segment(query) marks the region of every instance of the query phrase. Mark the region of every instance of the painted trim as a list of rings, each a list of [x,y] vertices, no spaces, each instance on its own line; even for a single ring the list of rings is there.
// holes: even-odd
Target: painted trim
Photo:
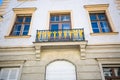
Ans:
[[[30,38],[31,36],[32,35],[28,35],[26,36],[3,36],[7,39],[18,38]]]
[[[91,36],[97,36],[110,35],[116,35],[120,33],[118,32],[111,32],[107,33],[90,33]]]

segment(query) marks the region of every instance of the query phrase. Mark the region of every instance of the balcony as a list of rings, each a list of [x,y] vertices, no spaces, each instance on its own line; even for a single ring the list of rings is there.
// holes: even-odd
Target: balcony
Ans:
[[[84,41],[85,40],[84,35],[84,29],[74,29],[66,30],[68,29],[64,30],[56,30],[58,31],[54,30],[56,31],[44,30],[37,30],[36,38],[36,42],[64,42],[77,41]]]
[[[45,47],[47,46],[51,47],[51,46],[55,47],[60,46],[78,46],[80,49],[81,59],[85,59],[86,58],[85,54],[86,55],[85,51],[86,49],[87,41],[85,41],[84,33],[84,29],[69,29],[71,30],[66,29],[64,30],[50,30],[52,31],[48,30],[37,30],[36,37],[36,38],[35,42],[33,42],[35,46],[36,54],[36,60],[40,60],[41,49],[43,49],[40,47]]]

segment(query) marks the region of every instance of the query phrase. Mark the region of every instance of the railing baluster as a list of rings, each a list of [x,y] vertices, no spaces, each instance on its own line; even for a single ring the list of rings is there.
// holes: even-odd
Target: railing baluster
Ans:
[[[47,30],[37,30],[36,35],[36,41],[39,42],[51,41],[55,42],[53,41],[81,41],[85,40],[84,33],[84,29],[69,29],[71,30],[66,29],[64,30],[53,31]]]

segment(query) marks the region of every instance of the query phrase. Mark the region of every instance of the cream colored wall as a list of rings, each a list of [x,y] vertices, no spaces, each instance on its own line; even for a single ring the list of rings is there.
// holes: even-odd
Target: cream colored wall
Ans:
[[[81,60],[80,55],[81,54],[79,50],[79,46],[72,45],[74,46],[53,46],[49,47],[45,46],[41,48],[41,55],[40,60],[36,60],[35,53],[35,48],[33,47],[18,47],[11,48],[13,47],[7,48],[0,48],[0,61],[2,61],[5,63],[0,63],[0,66],[15,66],[15,65],[18,61],[19,66],[20,65],[19,61],[24,61],[24,63],[22,63],[23,66],[21,70],[21,79],[19,80],[45,80],[45,73],[46,66],[50,63],[54,61],[61,60],[69,61],[70,62],[75,65],[76,69],[77,76],[77,80],[103,80],[102,77],[101,72],[102,72],[100,68],[101,68],[100,63],[103,64],[113,64],[113,60],[115,65],[116,62],[116,64],[120,62],[119,57],[120,59],[120,45],[87,45],[86,50],[86,58],[85,60]],[[14,64],[14,65],[9,65],[8,62]],[[87,78],[86,76],[87,74]]]

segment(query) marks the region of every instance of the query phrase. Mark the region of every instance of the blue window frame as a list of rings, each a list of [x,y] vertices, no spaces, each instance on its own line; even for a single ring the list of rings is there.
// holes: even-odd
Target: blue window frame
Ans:
[[[26,16],[22,15],[17,15],[16,20],[11,33],[12,36],[23,36],[28,35],[29,30],[30,26],[31,19],[31,15],[24,15]]]
[[[106,13],[90,13],[90,15],[89,13],[92,27],[94,33],[99,33],[103,32],[104,33],[111,32],[111,29],[109,23],[105,14]]]

